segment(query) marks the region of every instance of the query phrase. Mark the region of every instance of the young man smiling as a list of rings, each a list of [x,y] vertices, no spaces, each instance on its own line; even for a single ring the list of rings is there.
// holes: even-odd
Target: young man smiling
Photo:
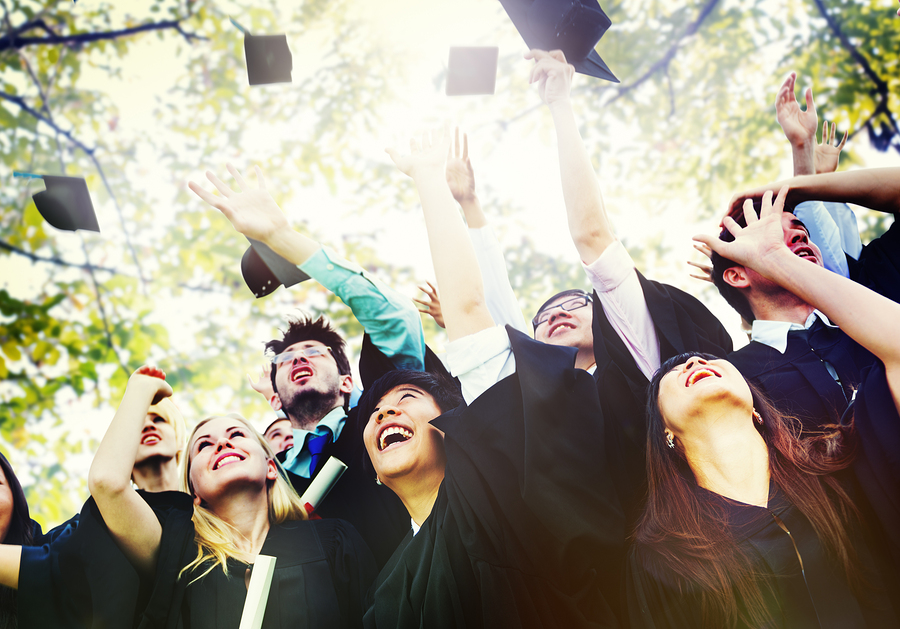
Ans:
[[[302,495],[331,455],[348,465],[348,469],[315,511],[320,517],[345,519],[354,525],[371,549],[380,567],[385,562],[409,526],[403,506],[389,490],[377,485],[361,464],[364,450],[356,426],[356,413],[348,406],[353,383],[344,340],[323,317],[291,319],[283,337],[267,342],[266,349],[274,355],[270,375],[273,391],[269,401],[276,410],[283,410],[292,427],[294,446],[284,454],[284,465],[296,490]],[[287,219],[267,190],[262,172],[256,167],[258,188],[251,188],[231,164],[227,166],[241,191],[236,193],[209,171],[206,175],[222,196],[214,196],[192,181],[189,187],[206,202],[220,210],[239,232],[262,243],[343,299],[366,331],[362,351],[379,355],[379,369],[406,368],[420,370],[424,368],[425,348],[420,317],[412,302],[350,262],[289,226]]]

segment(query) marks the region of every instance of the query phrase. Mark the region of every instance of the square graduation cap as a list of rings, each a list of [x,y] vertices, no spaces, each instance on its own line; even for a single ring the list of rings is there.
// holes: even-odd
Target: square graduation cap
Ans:
[[[45,221],[57,229],[72,231],[80,229],[99,232],[100,230],[85,179],[76,177],[45,175],[42,176],[15,172],[15,176],[34,178],[42,178],[45,183],[46,189],[36,193],[32,197],[36,207]]]
[[[248,238],[251,245],[244,254],[241,261],[241,270],[245,282],[256,298],[260,298],[270,294],[283,284],[286,288],[310,279],[308,275],[273,251],[266,245],[259,241]]]
[[[498,56],[500,50],[496,47],[450,47],[446,86],[446,94],[450,96],[493,94],[495,90]]]
[[[574,65],[577,72],[614,82],[620,82],[593,48],[610,26],[611,22],[596,0],[499,0],[520,34],[531,49],[562,50],[568,62]]]
[[[244,45],[246,62],[248,71],[249,84],[253,85],[292,82],[292,56],[287,43],[286,35],[260,35],[254,36],[245,31]]]

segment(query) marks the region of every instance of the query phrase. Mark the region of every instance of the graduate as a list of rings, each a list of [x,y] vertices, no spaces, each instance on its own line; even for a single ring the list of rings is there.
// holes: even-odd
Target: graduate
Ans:
[[[451,373],[459,378],[466,404],[446,413],[459,400],[453,387],[427,374],[405,371],[388,374],[367,389],[359,405],[360,418],[366,418],[363,436],[376,479],[396,492],[410,513],[412,529],[375,581],[365,619],[366,627],[619,627],[608,601],[619,589],[624,537],[623,517],[605,467],[603,421],[594,381],[586,371],[573,368],[577,349],[555,347],[536,342],[518,332],[493,326],[472,246],[457,213],[443,171],[449,147],[449,132],[424,136],[409,155],[388,151],[399,169],[413,178],[420,193],[448,337],[447,359]]]
[[[783,415],[727,361],[703,354],[691,354],[667,360],[653,379],[649,407],[648,457],[649,497],[629,559],[628,600],[630,621],[633,627],[898,627],[896,533],[885,527],[898,523],[870,510],[863,494],[876,495],[849,477],[854,458],[875,463],[868,434],[893,435],[893,443],[878,443],[887,452],[900,446],[897,430],[900,395],[900,342],[879,333],[884,326],[900,317],[900,306],[851,281],[795,255],[784,242],[781,218],[787,188],[782,188],[773,206],[771,191],[764,196],[758,220],[749,200],[745,205],[746,229],[727,218],[724,224],[736,239],[728,244],[708,235],[696,239],[814,304],[880,359],[866,375],[857,398],[853,419],[800,441],[797,421]],[[885,466],[881,480],[890,508],[896,509],[900,485],[896,471]]]
[[[4,547],[3,569],[11,572],[3,582],[18,589],[18,616],[20,625],[26,627],[78,627],[127,625],[131,623],[140,586],[138,576],[108,534],[96,504],[91,497],[85,504],[81,512],[45,534],[35,522],[34,536],[27,541],[3,541],[16,546]],[[174,492],[178,486],[178,466],[184,445],[184,419],[173,401],[166,397],[148,408],[135,441],[131,481],[146,500],[155,501],[162,492]]]
[[[170,496],[165,508],[148,503],[130,487],[127,462],[135,449],[140,421],[150,403],[173,394],[163,372],[153,367],[142,367],[131,376],[123,400],[95,456],[89,478],[90,490],[117,546],[142,579],[136,624],[149,627],[238,627],[246,595],[245,581],[258,554],[274,556],[277,562],[262,627],[323,625],[333,627],[354,627],[360,625],[363,597],[376,571],[368,548],[350,524],[337,520],[306,521],[306,511],[287,480],[266,440],[239,415],[214,416],[197,424],[187,443],[181,493]]]
[[[15,587],[18,559],[15,547],[31,545],[34,529],[39,527],[30,519],[28,507],[24,493],[11,465],[4,455],[0,452],[0,584],[0,622],[0,629],[14,629],[18,626],[17,609],[17,593]]]

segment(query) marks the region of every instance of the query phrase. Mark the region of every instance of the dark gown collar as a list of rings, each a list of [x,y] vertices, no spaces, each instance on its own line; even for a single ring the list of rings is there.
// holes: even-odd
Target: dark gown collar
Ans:
[[[738,541],[752,537],[774,523],[772,513],[782,518],[784,513],[793,507],[782,491],[774,482],[770,479],[769,492],[769,500],[766,507],[762,507],[745,503],[726,497],[695,484],[693,487],[695,495],[700,501],[716,508],[727,518],[727,523]]]

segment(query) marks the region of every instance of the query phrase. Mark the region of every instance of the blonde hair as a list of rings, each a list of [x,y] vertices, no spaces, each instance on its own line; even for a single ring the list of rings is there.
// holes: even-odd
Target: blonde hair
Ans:
[[[206,568],[191,581],[201,579],[219,565],[228,576],[227,561],[236,545],[235,539],[241,535],[236,529],[204,506],[195,504],[192,518],[195,530],[195,541],[198,547],[196,558],[181,570],[179,578],[191,571],[199,571],[202,566]],[[209,421],[222,417],[226,417],[239,420],[262,447],[267,457],[275,462],[278,472],[275,479],[267,485],[268,518],[270,525],[279,524],[291,520],[307,520],[307,514],[298,494],[286,479],[286,475],[269,444],[249,422],[239,414],[230,413],[208,417],[197,424],[188,439],[187,444],[191,441],[198,430]],[[184,459],[181,477],[181,489],[190,495],[195,496],[190,477],[191,456],[190,451]]]
[[[162,418],[174,428],[177,449],[175,457],[176,462],[180,463],[183,452],[186,446],[185,438],[186,426],[184,418],[177,406],[171,398],[167,397],[150,406],[147,412],[149,414],[154,414]]]

